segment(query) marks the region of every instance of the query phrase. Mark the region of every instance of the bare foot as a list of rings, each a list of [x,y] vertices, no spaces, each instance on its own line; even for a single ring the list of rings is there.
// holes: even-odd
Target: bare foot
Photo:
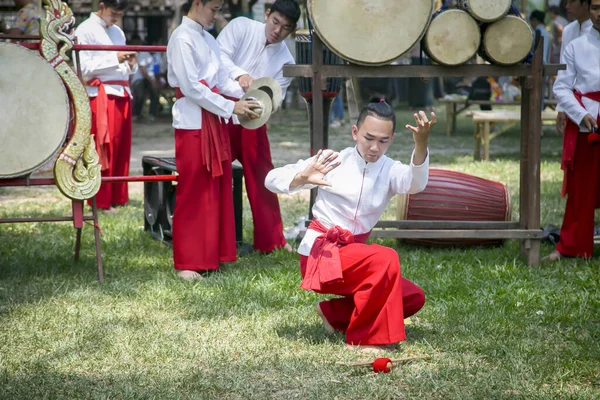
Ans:
[[[321,317],[323,326],[325,330],[329,333],[333,333],[336,331],[335,330],[327,320],[320,307],[320,306],[319,302],[316,306],[316,310],[319,316]]]
[[[117,209],[111,206],[110,208],[106,209],[97,209],[100,211],[104,213],[105,214],[112,215],[117,213],[118,211]]]
[[[202,280],[204,279],[201,274],[195,271],[187,270],[182,270],[177,272],[178,276],[185,280]]]
[[[355,345],[347,344],[346,347],[351,350],[358,351],[362,353],[369,354],[380,354],[386,352],[395,350],[395,345]]]
[[[557,250],[554,250],[549,254],[544,257],[539,261],[544,262],[551,262],[560,260],[562,258],[562,254]]]
[[[295,252],[294,251],[292,247],[289,243],[287,243],[281,248],[291,253],[291,252]]]

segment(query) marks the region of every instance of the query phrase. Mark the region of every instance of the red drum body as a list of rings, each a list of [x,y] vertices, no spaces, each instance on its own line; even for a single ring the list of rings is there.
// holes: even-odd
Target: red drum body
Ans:
[[[397,214],[399,220],[468,221],[510,221],[511,209],[510,193],[508,187],[502,183],[488,180],[463,173],[453,171],[431,168],[429,174],[429,180],[425,190],[417,194],[405,195],[399,197]],[[477,245],[493,245],[502,243],[502,239],[410,239],[405,242],[417,244],[454,246]]]

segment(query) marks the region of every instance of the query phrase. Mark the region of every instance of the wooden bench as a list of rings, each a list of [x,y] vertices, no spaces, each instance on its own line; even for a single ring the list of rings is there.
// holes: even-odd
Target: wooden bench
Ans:
[[[490,140],[496,137],[520,122],[521,115],[520,111],[474,111],[472,115],[475,126],[474,135],[475,144],[474,155],[475,160],[483,159],[484,161],[489,159],[489,144]],[[555,121],[557,116],[557,112],[553,110],[549,110],[541,112],[541,117],[542,121]],[[507,124],[495,132],[491,133],[491,124],[503,123]],[[481,146],[483,143],[483,156],[481,159]]]
[[[464,111],[473,105],[495,105],[499,106],[504,105],[520,105],[520,102],[515,101],[511,102],[500,102],[489,100],[469,100],[465,98],[448,98],[444,99],[439,99],[440,103],[445,104],[446,112],[446,135],[451,136],[456,130],[456,116]],[[555,106],[557,102],[556,99],[545,99],[544,104],[551,106]]]

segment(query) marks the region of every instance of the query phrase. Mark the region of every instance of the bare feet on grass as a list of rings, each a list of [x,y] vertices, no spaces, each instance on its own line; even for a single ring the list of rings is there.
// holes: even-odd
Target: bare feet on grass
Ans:
[[[181,278],[185,280],[202,280],[204,279],[201,274],[195,271],[187,270],[182,270],[177,272],[177,275]]]
[[[290,244],[288,243],[287,243],[281,248],[289,252],[294,252],[294,250]]]
[[[557,250],[552,251],[552,252],[541,259],[541,262],[551,262],[560,260],[562,258],[562,254]]]
[[[383,345],[355,345],[347,344],[346,347],[351,350],[357,351],[361,353],[370,354],[380,354],[386,352],[394,351],[396,347],[395,344]]]
[[[319,302],[316,306],[316,310],[319,316],[321,317],[323,326],[325,330],[329,333],[333,333],[336,331],[335,330],[327,320],[320,307],[320,306]]]

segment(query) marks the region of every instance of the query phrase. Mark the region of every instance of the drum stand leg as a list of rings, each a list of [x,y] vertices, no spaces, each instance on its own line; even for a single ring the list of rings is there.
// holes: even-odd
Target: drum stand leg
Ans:
[[[95,243],[96,255],[98,278],[99,281],[103,281],[103,270],[101,249],[100,236],[100,230],[98,222],[98,210],[96,204],[96,199],[94,196],[92,199],[92,212],[94,228]]]
[[[455,114],[453,112],[453,104],[451,103],[446,103],[446,136],[451,136],[453,131],[453,122],[455,118]]]
[[[89,220],[91,217],[84,217],[84,205],[83,201],[77,200],[72,200],[72,212],[74,228],[76,229],[76,239],[74,253],[74,260],[76,263],[79,259],[81,245],[82,227],[83,229],[84,220]],[[92,217],[95,239],[97,268],[99,281],[103,280],[102,260],[100,242],[100,230],[98,222],[98,215],[95,196],[92,200]]]
[[[474,140],[474,153],[473,158],[477,161],[481,159],[481,134],[480,125],[477,121],[477,123],[475,123]]]
[[[76,263],[79,259],[79,257],[81,242],[81,234],[83,226],[84,221],[83,212],[83,202],[76,200],[72,200],[72,212],[74,228],[76,229],[76,240],[74,252],[74,260]]]
[[[76,240],[74,254],[74,260],[76,263],[79,259],[79,255],[81,243],[81,240],[82,228],[76,228]]]

